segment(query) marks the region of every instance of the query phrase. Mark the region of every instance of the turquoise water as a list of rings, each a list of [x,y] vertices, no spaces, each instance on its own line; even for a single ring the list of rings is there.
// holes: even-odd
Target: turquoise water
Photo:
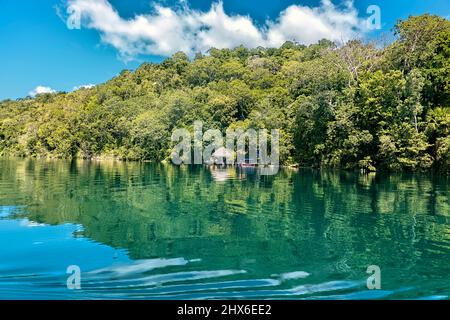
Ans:
[[[216,170],[206,168],[134,163],[0,159],[0,299],[218,299],[448,299],[450,292],[450,184],[449,178],[426,175],[366,175],[344,172],[320,172],[309,170],[282,170],[276,176],[260,176],[255,168]],[[381,290],[368,290],[366,268],[375,264],[381,268]],[[69,265],[77,265],[81,270],[81,290],[68,290],[66,283],[69,276],[66,272]]]

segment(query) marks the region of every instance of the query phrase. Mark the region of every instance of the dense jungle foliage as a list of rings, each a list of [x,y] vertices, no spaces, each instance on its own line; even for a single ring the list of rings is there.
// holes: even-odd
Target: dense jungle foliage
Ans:
[[[160,161],[168,158],[172,145],[170,139],[173,129],[183,127],[191,128],[194,120],[204,121],[204,129],[251,128],[281,129],[280,160],[282,164],[296,164],[307,166],[373,170],[379,169],[412,171],[433,169],[450,173],[450,21],[437,16],[423,15],[399,21],[395,29],[396,41],[382,47],[353,39],[341,47],[325,39],[309,46],[288,42],[279,48],[259,48],[211,49],[206,55],[198,54],[192,60],[183,53],[177,53],[160,63],[144,63],[134,71],[125,70],[119,75],[106,83],[68,93],[62,92],[0,102],[0,155],[72,158],[113,157],[126,160],[147,160]]]

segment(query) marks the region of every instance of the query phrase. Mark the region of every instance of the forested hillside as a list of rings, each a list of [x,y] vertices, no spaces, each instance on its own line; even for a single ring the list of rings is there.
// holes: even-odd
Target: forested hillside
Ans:
[[[124,71],[117,77],[101,85],[68,93],[43,94],[14,101],[8,100],[0,102],[0,154],[5,155],[71,158],[114,157],[127,160],[150,160],[159,161],[167,158],[172,147],[170,139],[173,128],[191,127],[195,120],[202,120],[207,128],[264,128],[281,130],[280,151],[281,163],[320,167],[336,167],[350,169],[424,170],[436,169],[442,172],[450,172],[450,21],[436,16],[423,15],[399,22],[395,29],[396,41],[383,47],[354,40],[340,47],[327,40],[308,46],[288,42],[279,48],[259,48],[211,49],[209,53],[190,59],[183,53],[178,53],[159,64],[144,63],[135,71]]]

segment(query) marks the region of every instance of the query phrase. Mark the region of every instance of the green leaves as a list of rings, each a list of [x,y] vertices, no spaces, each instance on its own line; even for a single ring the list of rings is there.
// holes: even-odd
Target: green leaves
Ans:
[[[409,123],[403,123],[394,126],[380,136],[379,159],[382,165],[391,170],[418,170],[429,169],[433,162],[432,158],[427,152],[427,150],[430,146],[426,141],[425,135],[416,131],[414,127]]]

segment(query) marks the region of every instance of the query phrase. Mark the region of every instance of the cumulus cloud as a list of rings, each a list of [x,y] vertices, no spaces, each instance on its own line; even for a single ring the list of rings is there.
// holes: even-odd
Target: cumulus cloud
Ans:
[[[89,89],[95,87],[95,85],[93,84],[85,84],[87,85],[82,85],[73,87],[73,91],[74,91],[81,89]]]
[[[110,45],[117,49],[123,58],[131,58],[140,54],[149,54],[167,56],[179,51],[183,51],[191,55],[197,52],[206,52],[210,47],[220,48],[231,48],[241,45],[252,47],[262,46],[267,47],[274,47],[279,46],[288,40],[294,41],[304,44],[310,44],[324,38],[335,41],[343,41],[354,38],[363,33],[365,24],[364,20],[358,17],[358,11],[354,8],[353,1],[347,0],[341,8],[336,6],[329,0],[322,0],[318,7],[311,7],[299,5],[291,5],[281,12],[276,20],[267,20],[262,26],[258,26],[250,16],[236,15],[229,15],[224,10],[222,2],[214,3],[209,10],[205,12],[191,9],[184,1],[182,7],[174,8],[155,5],[151,13],[137,15],[130,19],[123,19],[107,0],[68,0],[67,7],[67,27],[72,28],[85,28],[97,30],[100,34],[102,42]]]
[[[53,93],[57,92],[53,89],[47,86],[40,86],[40,85],[28,93],[30,95],[28,96],[34,97],[39,94],[49,93]]]

